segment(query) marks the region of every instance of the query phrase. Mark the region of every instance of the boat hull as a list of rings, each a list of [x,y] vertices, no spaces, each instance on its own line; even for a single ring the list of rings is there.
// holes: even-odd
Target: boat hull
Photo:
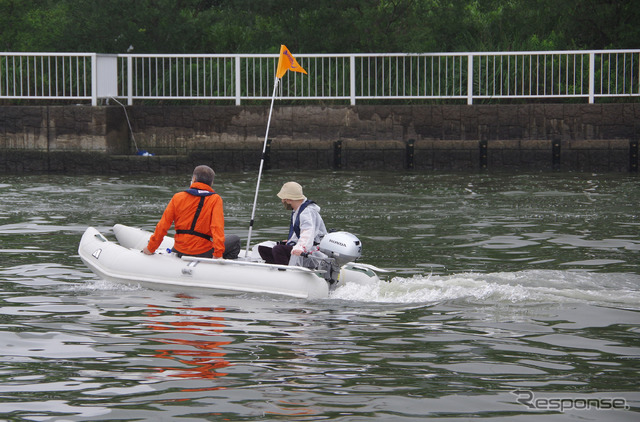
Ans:
[[[206,259],[202,258],[186,257],[179,258],[174,254],[165,252],[173,246],[173,238],[166,237],[158,252],[153,255],[146,255],[140,252],[147,243],[151,233],[139,229],[121,225],[117,225],[113,228],[119,243],[110,241],[94,228],[87,228],[81,239],[78,251],[81,259],[90,270],[103,279],[117,283],[137,284],[148,288],[189,292],[216,294],[254,293],[286,296],[307,299],[321,299],[329,296],[330,286],[320,274],[308,268],[267,264],[245,260]],[[366,283],[379,280],[375,273],[370,270],[348,266],[342,268],[339,284],[350,282]]]

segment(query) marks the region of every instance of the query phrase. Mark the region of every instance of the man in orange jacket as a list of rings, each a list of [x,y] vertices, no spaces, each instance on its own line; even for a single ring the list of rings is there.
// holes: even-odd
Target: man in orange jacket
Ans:
[[[209,167],[201,164],[194,169],[192,181],[189,189],[175,194],[167,206],[156,228],[147,245],[142,252],[151,256],[159,246],[171,226],[175,223],[175,238],[173,251],[180,256],[184,255],[208,258],[236,259],[240,250],[240,240],[238,236],[230,235],[225,238],[224,227],[223,200],[212,188],[215,172]]]

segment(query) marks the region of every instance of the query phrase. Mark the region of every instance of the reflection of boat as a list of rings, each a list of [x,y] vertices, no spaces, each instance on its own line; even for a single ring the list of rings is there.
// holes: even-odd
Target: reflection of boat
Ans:
[[[228,374],[220,371],[229,366],[230,362],[225,359],[224,347],[232,342],[218,337],[226,327],[223,323],[225,318],[218,316],[210,316],[209,312],[219,312],[224,309],[204,308],[177,308],[178,312],[171,312],[171,316],[161,307],[150,305],[148,309],[144,312],[148,319],[147,324],[150,329],[157,333],[173,333],[177,331],[190,332],[187,338],[171,336],[153,337],[153,340],[163,345],[155,348],[154,357],[174,361],[177,366],[160,366],[156,368],[166,375],[172,377],[206,379],[214,379]],[[213,386],[208,388],[199,388],[198,391],[221,388]]]
[[[247,257],[238,260],[210,259],[187,257],[180,258],[168,252],[160,252],[150,256],[141,253],[141,249],[146,246],[151,233],[140,229],[117,224],[113,229],[118,243],[110,241],[94,228],[87,228],[80,242],[78,253],[86,265],[100,277],[113,282],[138,284],[147,287],[183,291],[222,293],[261,293],[313,299],[328,297],[331,287],[348,283],[371,283],[379,280],[373,266],[344,261],[353,257],[342,250],[352,246],[345,242],[349,237],[333,237],[338,241],[328,246],[319,259],[320,265],[313,269],[302,267],[267,264],[260,261],[256,245]],[[158,251],[170,250],[173,245],[173,238],[166,236]],[[355,236],[339,231],[337,236],[344,235],[352,236],[358,243],[358,256],[361,247]]]

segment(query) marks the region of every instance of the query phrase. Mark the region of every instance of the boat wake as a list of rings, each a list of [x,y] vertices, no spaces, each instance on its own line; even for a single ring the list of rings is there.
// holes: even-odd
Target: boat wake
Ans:
[[[445,302],[459,302],[478,305],[513,304],[522,305],[564,303],[590,304],[640,310],[640,275],[625,273],[600,273],[541,270],[489,273],[469,273],[440,276],[435,275],[406,277],[395,277],[388,281],[379,281],[368,283],[348,283],[333,290],[328,300],[341,300],[353,302],[420,304],[435,304]],[[79,289],[93,291],[113,290],[134,291],[147,289],[136,284],[123,284],[97,279],[74,286]]]
[[[542,270],[489,273],[469,273],[444,276],[414,276],[410,278],[397,277],[371,285],[347,284],[336,289],[331,293],[331,298],[352,301],[399,303],[437,303],[447,301],[463,301],[476,304],[488,304],[509,303],[518,304],[541,303],[585,303],[618,306],[623,306],[627,308],[640,309],[640,275],[623,273],[600,273]]]

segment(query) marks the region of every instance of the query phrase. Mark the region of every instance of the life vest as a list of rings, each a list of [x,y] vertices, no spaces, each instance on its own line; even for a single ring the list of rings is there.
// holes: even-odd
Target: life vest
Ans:
[[[206,197],[216,194],[214,191],[210,191],[193,188],[189,188],[185,192],[194,196],[200,197],[199,203],[193,218],[190,229],[186,230],[184,229],[176,230],[176,234],[188,234],[200,237],[205,239],[212,242],[212,237],[206,234],[196,231],[195,228],[198,219],[202,210],[204,203]]]
[[[295,211],[292,212],[291,219],[290,228],[288,238],[289,240],[295,232],[297,238],[301,237],[300,236],[300,215],[308,205],[316,203],[310,200],[307,200],[301,204],[298,210],[295,220],[295,222],[293,218]],[[298,242],[294,241],[289,241],[286,245],[294,245]]]

